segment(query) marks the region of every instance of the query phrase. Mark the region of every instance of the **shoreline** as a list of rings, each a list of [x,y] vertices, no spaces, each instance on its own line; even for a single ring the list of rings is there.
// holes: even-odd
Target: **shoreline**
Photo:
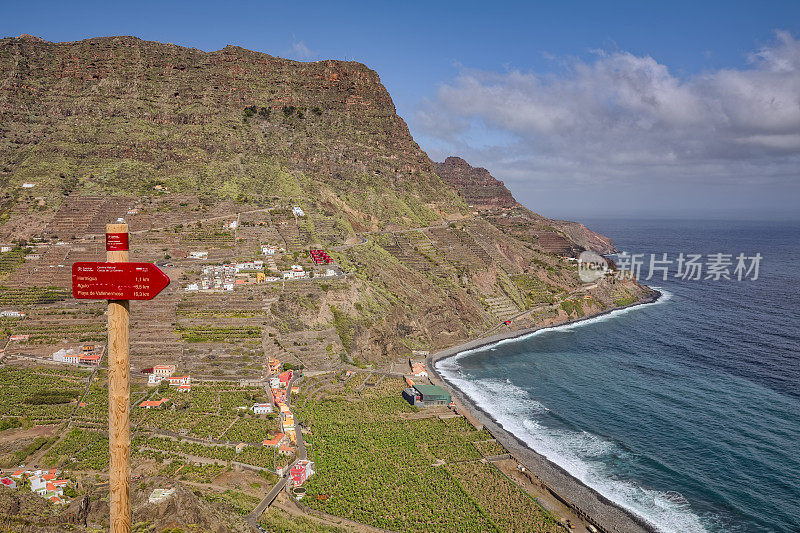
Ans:
[[[663,294],[655,289],[653,294],[643,300],[624,306],[612,308],[600,313],[551,325],[498,334],[472,340],[426,356],[426,362],[430,376],[443,385],[464,408],[488,430],[508,451],[516,461],[524,466],[534,482],[538,482],[554,497],[572,509],[582,518],[604,532],[631,532],[654,533],[658,531],[653,525],[629,510],[612,501],[530,447],[518,437],[504,428],[492,415],[477,405],[475,401],[455,385],[442,376],[435,367],[436,363],[464,352],[490,346],[504,340],[522,338],[535,332],[578,323],[606,315],[615,311],[657,302]]]

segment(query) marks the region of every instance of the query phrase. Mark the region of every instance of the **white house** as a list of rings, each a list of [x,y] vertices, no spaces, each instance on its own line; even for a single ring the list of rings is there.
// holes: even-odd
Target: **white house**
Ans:
[[[266,256],[270,256],[275,255],[277,251],[277,247],[269,245],[263,245],[262,244],[261,249],[262,254]]]
[[[244,270],[263,270],[263,261],[258,260],[256,261],[252,261],[241,263],[237,263],[235,268],[237,272]]]
[[[176,365],[168,365],[165,364],[161,365],[154,365],[152,374],[165,378],[171,376],[175,373],[176,369]]]
[[[194,251],[189,253],[189,258],[196,259],[204,259],[208,257],[208,252],[206,251]]]
[[[13,246],[11,245],[0,245],[0,253],[2,253],[9,252],[13,250]]]
[[[193,283],[186,286],[185,291],[197,291],[199,290],[199,286],[197,283]]]
[[[39,475],[33,475],[28,478],[28,480],[31,492],[42,493],[46,491],[46,486],[47,482]]]
[[[32,188],[36,186],[36,185],[37,184],[33,183],[26,182],[22,184],[22,188]]]
[[[303,209],[297,206],[294,206],[292,209],[294,215],[300,217],[306,216],[303,210]]]
[[[259,415],[264,414],[268,414],[272,412],[272,405],[269,403],[256,403],[251,408],[255,415]]]
[[[304,269],[301,265],[292,265],[291,270],[293,279],[294,278],[305,278],[307,275]]]
[[[73,349],[62,348],[52,354],[52,360],[55,362],[67,362],[66,357],[70,355],[75,355],[75,350]],[[71,361],[69,362],[73,362],[71,357]]]
[[[182,376],[171,376],[167,378],[168,381],[171,386],[189,385],[191,381],[190,375],[184,375]]]
[[[7,310],[5,311],[0,312],[0,317],[25,318],[24,317],[26,316],[24,312],[17,311],[13,310]]]

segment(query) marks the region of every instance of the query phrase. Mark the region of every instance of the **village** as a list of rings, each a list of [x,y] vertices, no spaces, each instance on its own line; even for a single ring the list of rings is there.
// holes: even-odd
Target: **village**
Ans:
[[[7,489],[20,489],[29,488],[30,492],[34,493],[46,499],[53,504],[60,505],[68,504],[69,500],[64,497],[64,489],[71,484],[70,479],[57,479],[60,473],[58,469],[52,468],[47,471],[39,470],[32,471],[20,469],[8,475],[0,478],[0,484]]]
[[[269,359],[268,371],[260,381],[246,380],[240,383],[202,381],[195,387],[193,400],[197,405],[188,409],[199,415],[197,431],[182,429],[168,422],[172,415],[181,418],[181,400],[193,394],[192,379],[188,374],[178,375],[176,364],[159,364],[140,372],[147,377],[142,399],[132,406],[134,413],[149,413],[134,417],[141,429],[134,440],[142,445],[137,453],[140,461],[152,456],[153,452],[166,453],[181,463],[175,474],[184,469],[221,473],[218,466],[220,459],[255,473],[289,491],[298,499],[302,498],[302,486],[314,473],[314,463],[306,458],[304,445],[290,405],[292,396],[299,394],[301,387],[293,384],[303,376],[299,370],[285,369],[281,360]],[[68,479],[58,478],[62,471],[57,468],[29,470],[21,466],[0,478],[0,484],[9,489],[27,489],[58,505],[68,504],[64,489],[76,484]],[[73,402],[79,409],[71,420],[75,425],[87,427],[90,420],[102,420],[103,412],[96,409],[102,401],[102,391],[90,384],[89,388]],[[79,355],[63,349],[53,360],[66,365],[99,366],[100,362],[80,360],[83,354],[94,351],[95,347],[85,346]],[[214,417],[201,415],[209,407],[199,405],[217,393],[221,425],[209,432],[209,426],[215,423]],[[154,487],[148,500],[152,504],[157,504],[170,498],[174,493],[174,486]],[[82,453],[91,453],[92,445],[84,445],[70,452],[76,455],[67,460],[67,465],[80,466]],[[20,369],[20,377],[15,382],[39,375],[34,367],[27,371]],[[72,430],[71,435],[85,437],[93,434],[84,430]],[[64,387],[78,376],[74,374],[66,374],[63,383]],[[155,416],[156,411],[164,414]]]
[[[217,265],[202,265],[200,281],[186,285],[185,291],[208,291],[233,290],[237,286],[252,283],[258,284],[271,282],[343,277],[341,270],[336,267],[329,255],[322,250],[316,249],[310,249],[309,256],[312,266],[297,264],[292,264],[287,270],[279,271],[274,259],[270,256],[266,262],[262,260],[255,260],[246,262]],[[207,257],[207,252],[191,252],[190,257],[199,259]],[[270,251],[274,254],[275,247],[264,245],[261,249]]]

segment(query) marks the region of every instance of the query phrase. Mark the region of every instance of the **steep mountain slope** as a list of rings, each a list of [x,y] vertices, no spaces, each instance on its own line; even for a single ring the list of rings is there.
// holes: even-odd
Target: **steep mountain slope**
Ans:
[[[348,204],[347,217],[357,230],[376,229],[385,224],[420,225],[458,214],[465,208],[449,188],[443,186],[427,156],[416,145],[375,72],[358,63],[337,61],[301,63],[229,46],[212,53],[128,37],[108,37],[69,43],[50,43],[31,37],[0,39],[0,164],[5,192],[18,192],[25,181],[37,184],[36,195],[76,191],[100,194],[140,194],[159,184],[170,191],[200,193],[208,202],[223,199],[258,202],[274,196],[309,197],[336,208]]]
[[[375,72],[358,63],[335,61],[301,63],[229,46],[211,53],[128,37],[108,37],[69,43],[50,43],[26,36],[0,41],[0,243],[29,241],[0,262],[0,305],[32,310],[24,326],[44,354],[51,340],[75,341],[78,328],[61,324],[53,314],[35,312],[38,305],[64,298],[70,285],[69,268],[73,261],[101,259],[100,236],[106,223],[125,216],[134,232],[132,254],[136,260],[169,262],[174,283],[167,292],[137,312],[132,331],[134,364],[141,368],[188,353],[196,375],[262,375],[252,357],[273,356],[302,365],[340,368],[349,363],[384,363],[415,350],[439,349],[504,327],[525,328],[592,314],[642,298],[648,291],[634,282],[605,279],[593,284],[580,283],[572,257],[586,247],[608,252],[614,245],[579,224],[550,220],[521,207],[502,183],[456,157],[436,166],[413,140]],[[262,258],[261,245],[271,245],[276,252],[263,273],[278,277],[300,264],[317,277],[278,283],[242,283],[231,291],[191,293],[183,290],[202,285],[202,266]],[[331,274],[309,260],[308,249],[325,248],[339,267]],[[480,204],[477,214],[467,204]]]

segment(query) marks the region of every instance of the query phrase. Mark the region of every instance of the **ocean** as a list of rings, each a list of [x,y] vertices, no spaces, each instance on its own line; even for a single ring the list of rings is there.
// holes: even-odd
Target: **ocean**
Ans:
[[[673,261],[680,254],[733,254],[762,255],[757,280],[747,279],[676,279],[677,265],[673,265],[665,282],[660,271],[648,284],[664,293],[659,301],[471,351],[437,362],[437,369],[511,433],[597,491],[666,532],[723,531],[800,531],[800,222],[751,222],[640,220],[589,220],[581,222],[613,239],[619,249],[631,253],[655,254]]]

